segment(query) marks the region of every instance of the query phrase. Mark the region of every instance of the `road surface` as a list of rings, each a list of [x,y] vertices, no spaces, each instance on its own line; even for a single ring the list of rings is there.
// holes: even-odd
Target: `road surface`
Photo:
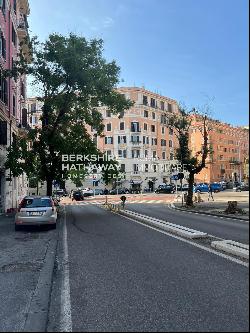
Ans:
[[[65,221],[60,223],[60,243],[58,249],[57,265],[53,287],[48,331],[67,330],[93,332],[133,331],[148,332],[163,331],[248,331],[248,268],[141,225],[124,217],[119,216],[94,205],[64,207],[66,211]],[[173,219],[176,214],[171,212]]]

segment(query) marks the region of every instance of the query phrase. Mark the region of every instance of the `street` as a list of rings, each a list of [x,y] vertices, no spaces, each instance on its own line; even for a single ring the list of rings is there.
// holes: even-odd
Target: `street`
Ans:
[[[60,225],[60,240],[58,249],[56,274],[54,278],[48,331],[68,330],[82,331],[248,331],[248,269],[242,265],[235,263],[146,227],[93,205],[66,207],[66,218]],[[65,243],[62,238],[67,229],[67,260],[65,260]],[[65,264],[68,260],[68,283],[65,284]],[[245,227],[239,227],[238,237],[245,238],[244,233]],[[167,217],[172,214],[167,209]],[[229,227],[226,233],[233,232]],[[66,303],[65,307],[62,303],[59,307],[59,302]]]
[[[235,221],[231,219],[226,219],[210,216],[200,215],[196,215],[196,214],[178,211],[171,209],[166,205],[158,205],[136,204],[128,204],[126,208],[130,210],[138,212],[150,216],[159,218],[165,220],[169,222],[174,223],[192,228],[221,238],[233,240],[243,243],[249,244],[249,223],[246,221]]]

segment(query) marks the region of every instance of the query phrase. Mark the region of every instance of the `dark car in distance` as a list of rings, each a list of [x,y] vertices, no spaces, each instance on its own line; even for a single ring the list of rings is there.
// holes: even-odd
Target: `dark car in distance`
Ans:
[[[79,189],[78,191],[74,191],[72,195],[72,199],[78,201],[83,201],[84,199],[84,195]]]
[[[171,194],[175,193],[175,186],[170,184],[166,184],[164,185],[160,185],[155,191],[155,193],[159,194],[163,193],[161,194]]]

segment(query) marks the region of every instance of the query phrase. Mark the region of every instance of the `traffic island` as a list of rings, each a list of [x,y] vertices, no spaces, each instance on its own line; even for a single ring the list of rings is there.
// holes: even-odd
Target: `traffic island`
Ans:
[[[240,220],[249,221],[249,208],[247,203],[241,203],[237,205],[237,211],[235,210],[234,209],[235,213],[230,213],[227,209],[228,203],[216,202],[203,202],[199,203],[196,203],[193,207],[189,207],[183,206],[179,203],[172,203],[169,208],[175,209],[181,211],[193,213],[213,216],[230,218]]]

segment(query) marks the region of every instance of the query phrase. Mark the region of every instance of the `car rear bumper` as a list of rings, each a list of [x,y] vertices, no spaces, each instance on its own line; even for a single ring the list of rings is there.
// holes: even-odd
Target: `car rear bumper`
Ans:
[[[15,218],[15,224],[18,225],[22,225],[26,226],[31,225],[37,225],[56,224],[57,220],[57,217],[55,216],[51,217],[44,217],[46,218],[41,217],[37,218],[31,217],[19,217]]]

